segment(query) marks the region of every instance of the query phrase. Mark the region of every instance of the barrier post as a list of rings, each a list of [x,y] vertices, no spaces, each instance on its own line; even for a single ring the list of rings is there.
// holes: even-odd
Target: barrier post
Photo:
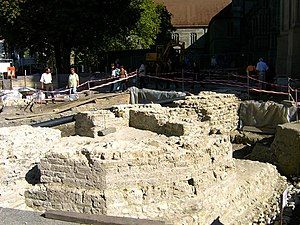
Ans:
[[[13,88],[13,84],[12,77],[11,75],[9,79],[10,79],[10,90],[14,89]]]
[[[4,75],[1,71],[0,73],[1,77],[1,87],[3,91],[4,89]]]
[[[27,86],[27,72],[28,71],[24,70],[24,81],[25,89]]]
[[[184,85],[184,71],[183,67],[181,71],[182,79],[182,91],[183,93],[185,88]]]
[[[247,87],[248,99],[250,99],[250,84],[249,73],[247,70]]]
[[[298,90],[296,87],[295,91],[295,95],[296,107],[296,120],[298,121],[299,120],[298,111]]]
[[[291,98],[290,97],[290,79],[291,78],[287,77],[288,81],[287,79],[288,83],[287,87],[288,85],[288,98],[289,102]]]
[[[90,81],[87,82],[89,93],[90,96],[91,94],[90,85]]]

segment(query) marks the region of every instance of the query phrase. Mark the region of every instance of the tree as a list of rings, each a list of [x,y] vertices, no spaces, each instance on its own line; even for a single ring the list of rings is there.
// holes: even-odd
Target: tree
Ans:
[[[156,44],[162,44],[164,45],[168,43],[171,39],[171,35],[172,31],[175,31],[175,29],[172,24],[171,21],[171,17],[172,15],[163,4],[158,4],[156,9],[158,13],[160,16],[160,20],[159,31],[157,35],[156,42]]]
[[[11,24],[13,24],[14,20],[19,16],[20,16],[20,4],[24,3],[27,0],[2,0],[0,3],[0,9],[1,7],[0,14],[0,18],[3,18],[2,22],[5,21]]]
[[[157,44],[165,44],[170,41],[171,37],[171,31],[174,29],[171,23],[171,14],[169,13],[164,5],[155,3],[153,0],[145,0],[141,1],[137,0],[135,3],[140,10],[141,8],[141,15],[139,20],[135,29],[131,31],[125,46],[123,48],[129,48],[134,49],[141,48],[143,49],[148,48],[152,45]]]
[[[72,51],[83,56],[88,56],[96,60],[101,53],[108,50],[130,49],[140,47],[145,48],[154,43],[156,35],[161,32],[162,22],[157,5],[151,0],[107,0],[103,1],[93,0],[12,0],[8,1],[2,1],[1,4],[9,4],[10,10],[16,12],[12,14],[8,14],[8,10],[0,9],[0,21],[3,22],[1,32],[8,44],[18,50],[30,49],[30,51],[50,58],[54,54],[57,69],[59,73],[67,72],[70,62],[70,56]]]
[[[28,47],[34,52],[39,52],[45,54],[55,53],[56,65],[59,72],[65,72],[68,68],[70,61],[70,54],[72,49],[78,49],[83,51],[87,49],[93,49],[95,46],[104,44],[111,37],[116,38],[119,34],[129,32],[135,25],[138,20],[140,11],[132,5],[130,0],[112,0],[108,1],[86,0],[46,0],[42,1],[38,0],[28,0],[19,4],[20,10],[20,15],[15,18],[12,27],[7,26],[4,30],[3,35],[11,45],[15,45],[19,49]]]

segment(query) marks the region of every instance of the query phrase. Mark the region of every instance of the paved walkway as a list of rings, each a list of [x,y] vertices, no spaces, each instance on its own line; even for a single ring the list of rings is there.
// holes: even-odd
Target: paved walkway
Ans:
[[[44,217],[40,215],[43,213],[29,211],[25,211],[6,208],[0,208],[0,225],[80,225],[77,223],[66,222],[54,220],[44,218]]]

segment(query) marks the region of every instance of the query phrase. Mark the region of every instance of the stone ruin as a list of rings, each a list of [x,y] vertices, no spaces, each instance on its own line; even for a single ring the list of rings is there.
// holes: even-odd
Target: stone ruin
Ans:
[[[294,123],[290,123],[279,125],[277,128],[275,137],[274,141],[271,146],[271,151],[275,158],[278,164],[279,168],[285,175],[290,176],[300,176],[300,122],[294,122]]]
[[[52,209],[85,213],[161,220],[171,224],[210,224],[217,220],[225,224],[249,224],[270,206],[276,205],[280,195],[286,186],[286,180],[280,176],[275,167],[269,164],[243,160],[236,160],[232,158],[232,149],[229,132],[237,127],[239,100],[234,95],[213,93],[209,92],[194,96],[175,102],[175,107],[170,108],[157,105],[147,105],[115,106],[114,113],[107,111],[84,112],[78,115],[76,121],[76,132],[79,136],[61,138],[58,142],[54,142],[46,147],[48,151],[40,159],[41,182],[25,192],[26,203],[28,207],[38,210]],[[109,127],[116,127],[115,131],[103,136],[98,136],[99,132]],[[38,132],[47,136],[47,130]],[[37,128],[31,128],[33,132]]]
[[[18,127],[10,127],[0,128],[0,157],[1,161],[0,168],[0,206],[3,207],[24,208],[24,202],[23,198],[25,189],[29,187],[28,183],[33,184],[39,182],[38,167],[41,158],[43,158],[48,151],[58,144],[61,139],[61,131],[47,128],[33,128],[29,126],[20,126]]]

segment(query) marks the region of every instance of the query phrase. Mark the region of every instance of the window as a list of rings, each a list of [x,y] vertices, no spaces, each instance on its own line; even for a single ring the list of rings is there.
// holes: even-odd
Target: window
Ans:
[[[191,45],[194,44],[197,40],[197,33],[191,33],[190,36],[190,41]]]
[[[179,34],[177,33],[173,33],[172,36],[172,40],[176,41],[174,42],[179,42]]]
[[[289,0],[288,5],[289,3],[289,30],[291,28],[292,24],[292,2],[293,1]]]
[[[230,36],[234,36],[234,23],[231,21],[230,20],[227,24],[227,35]]]

